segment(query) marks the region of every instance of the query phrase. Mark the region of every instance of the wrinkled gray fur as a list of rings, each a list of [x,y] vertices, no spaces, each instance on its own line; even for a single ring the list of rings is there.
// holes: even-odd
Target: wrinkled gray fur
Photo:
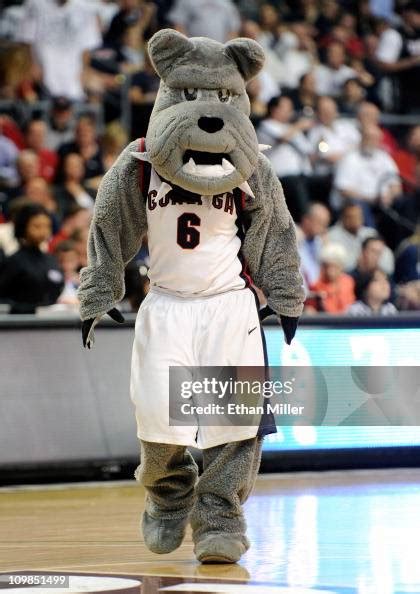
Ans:
[[[146,505],[142,523],[143,537],[149,549],[157,553],[167,553],[179,547],[182,542],[188,519],[191,523],[195,553],[199,561],[237,562],[250,546],[246,534],[246,523],[242,507],[251,492],[257,476],[261,458],[262,438],[252,439],[230,443],[203,450],[203,473],[198,479],[198,470],[192,456],[185,447],[141,441],[141,463],[134,476],[146,490]]]

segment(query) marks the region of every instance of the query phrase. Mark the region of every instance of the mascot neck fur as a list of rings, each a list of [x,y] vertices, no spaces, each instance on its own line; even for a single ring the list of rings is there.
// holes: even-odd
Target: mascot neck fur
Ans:
[[[246,192],[251,193],[247,182],[257,167],[259,147],[254,129],[249,118],[250,107],[245,88],[246,83],[258,73],[263,66],[264,56],[262,48],[252,40],[239,38],[224,44],[205,38],[187,38],[174,30],[161,30],[151,38],[148,48],[152,64],[162,80],[151,117],[146,138],[147,154],[136,154],[137,158],[148,160],[160,177],[169,183],[201,195],[213,195],[229,191],[239,186]]]

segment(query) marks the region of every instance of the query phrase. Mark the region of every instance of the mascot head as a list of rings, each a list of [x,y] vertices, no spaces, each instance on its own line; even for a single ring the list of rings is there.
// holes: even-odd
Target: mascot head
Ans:
[[[146,139],[147,156],[159,176],[171,183],[192,192],[207,195],[222,193],[244,185],[256,168],[259,150],[255,131],[249,119],[250,106],[245,87],[247,82],[259,72],[264,63],[264,52],[258,44],[250,39],[238,38],[224,44],[205,38],[188,38],[173,30],[166,29],[158,32],[149,40],[148,50],[152,63],[161,80],[160,86],[150,121]]]

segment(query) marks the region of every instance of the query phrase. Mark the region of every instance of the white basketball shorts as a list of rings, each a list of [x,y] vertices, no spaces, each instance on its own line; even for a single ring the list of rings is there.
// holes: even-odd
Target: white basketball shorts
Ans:
[[[169,426],[169,366],[265,366],[263,339],[254,293],[248,288],[217,295],[198,298],[179,297],[152,289],[141,304],[136,321],[131,373],[131,398],[135,406],[138,438],[145,441],[191,446],[203,449],[229,442],[248,439],[256,436],[259,426],[197,426]]]

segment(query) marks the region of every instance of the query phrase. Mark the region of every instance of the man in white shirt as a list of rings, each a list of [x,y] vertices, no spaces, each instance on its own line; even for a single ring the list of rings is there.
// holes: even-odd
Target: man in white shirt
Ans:
[[[370,207],[379,201],[385,206],[389,206],[397,196],[401,194],[401,185],[397,165],[390,155],[379,148],[382,135],[380,128],[372,125],[363,127],[360,147],[346,154],[338,164],[334,180],[334,206],[339,207],[343,200],[350,199],[359,201],[364,211],[366,225],[374,227],[375,224]]]
[[[101,44],[102,41],[96,16],[92,8],[81,0],[26,0],[24,7],[24,13],[18,36],[19,40],[32,46],[34,58],[42,68],[44,83],[52,96],[63,96],[73,100],[79,101],[84,99],[82,77],[84,65],[87,60],[87,53]]]
[[[330,221],[330,212],[323,204],[317,203],[313,203],[303,217],[300,225],[297,229],[298,245],[301,262],[301,271],[306,287],[314,283],[319,279],[320,271],[320,257],[322,248],[326,240],[326,234]]]
[[[334,99],[330,97],[320,97],[317,104],[317,122],[309,132],[308,137],[312,149],[315,172],[320,175],[327,175],[333,172],[335,165],[346,152],[358,146],[360,139],[360,134],[354,121],[347,119],[339,119],[338,114],[337,105]]]
[[[237,36],[240,26],[240,19],[239,14],[235,6],[231,0],[176,0],[174,6],[168,15],[168,19],[174,26],[174,28],[190,37],[208,37],[223,43]]]
[[[344,83],[351,78],[358,78],[356,71],[345,64],[346,55],[344,46],[338,42],[333,42],[328,46],[326,54],[326,64],[320,64],[315,68],[316,90],[319,95],[329,95],[337,98],[341,93]]]
[[[310,201],[307,178],[311,171],[310,157],[311,147],[304,133],[314,124],[311,120],[306,118],[301,118],[295,122],[291,122],[294,114],[293,104],[290,98],[286,96],[280,96],[270,100],[268,104],[268,117],[262,121],[257,131],[257,135],[260,142],[271,146],[266,155],[272,163],[276,174],[282,183],[289,209],[295,221],[299,222],[303,214],[308,208]]]

